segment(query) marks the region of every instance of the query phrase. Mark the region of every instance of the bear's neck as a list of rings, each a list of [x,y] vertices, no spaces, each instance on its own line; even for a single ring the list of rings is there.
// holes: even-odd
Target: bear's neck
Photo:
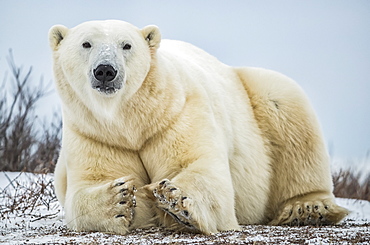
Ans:
[[[67,117],[74,119],[63,123],[77,134],[109,145],[137,151],[141,149],[145,142],[156,134],[167,129],[171,125],[181,112],[185,103],[185,96],[181,94],[184,91],[178,89],[170,77],[164,76],[165,72],[156,64],[152,64],[152,67],[142,85],[140,89],[128,100],[122,99],[118,105],[112,105],[112,108],[103,113],[98,113],[92,111],[84,105],[80,104],[82,110],[73,110],[69,109],[64,113],[74,113],[73,117]]]

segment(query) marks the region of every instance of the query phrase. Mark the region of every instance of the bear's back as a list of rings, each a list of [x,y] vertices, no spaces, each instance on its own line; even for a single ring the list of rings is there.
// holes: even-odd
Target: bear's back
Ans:
[[[189,43],[181,41],[175,40],[163,39],[161,42],[160,47],[158,51],[159,54],[164,56],[170,59],[182,60],[186,62],[191,63],[200,67],[205,70],[209,69],[216,70],[221,67],[225,68],[229,66],[227,66],[221,62],[215,57],[203,50]]]

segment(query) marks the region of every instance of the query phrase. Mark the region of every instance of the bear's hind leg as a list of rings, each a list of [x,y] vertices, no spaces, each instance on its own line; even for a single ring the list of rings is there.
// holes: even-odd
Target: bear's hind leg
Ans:
[[[341,221],[348,214],[348,210],[339,206],[334,202],[334,198],[320,193],[313,193],[299,197],[293,198],[284,203],[277,216],[268,224],[273,225],[320,225],[335,224]]]
[[[314,111],[302,89],[291,79],[276,72],[255,68],[236,69],[250,97],[254,115],[265,138],[271,161],[271,180],[268,206],[265,211],[265,215],[270,224],[318,224],[337,223],[349,212],[335,204],[333,193],[333,185],[330,170],[330,162],[318,121]]]

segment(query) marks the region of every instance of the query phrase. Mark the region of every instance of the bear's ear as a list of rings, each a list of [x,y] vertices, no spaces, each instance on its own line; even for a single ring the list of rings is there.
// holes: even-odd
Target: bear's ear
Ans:
[[[152,48],[156,49],[159,48],[161,39],[161,34],[158,27],[154,25],[150,25],[145,27],[141,30],[143,35],[145,39],[148,43],[149,47]]]
[[[68,32],[68,28],[62,25],[54,25],[49,31],[49,43],[52,50],[57,50],[60,44],[60,43],[65,37]]]

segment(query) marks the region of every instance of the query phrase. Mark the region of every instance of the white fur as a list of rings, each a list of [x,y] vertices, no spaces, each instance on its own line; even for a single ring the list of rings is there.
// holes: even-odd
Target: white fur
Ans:
[[[189,211],[190,217],[183,218],[193,227],[205,233],[239,228],[238,224],[268,223],[277,224],[292,222],[296,217],[289,217],[290,210],[300,206],[300,200],[309,196],[310,203],[320,204],[320,214],[324,212],[323,203],[330,203],[330,212],[324,217],[331,222],[338,222],[347,212],[334,204],[328,158],[316,118],[303,92],[293,81],[278,73],[258,68],[233,68],[225,65],[203,51],[187,43],[176,41],[162,40],[157,26],[149,26],[141,30],[125,22],[117,21],[96,21],[84,23],[72,29],[57,25],[50,30],[50,44],[54,52],[54,67],[56,86],[63,102],[63,144],[56,170],[56,190],[58,198],[65,208],[67,223],[73,229],[108,231],[123,234],[134,228],[161,224],[169,226],[177,223],[168,215],[179,210],[163,212],[168,202],[175,200],[177,205],[186,196],[186,202],[178,209]],[[117,68],[122,88],[112,95],[105,95],[91,88],[92,69],[102,63],[108,63]],[[121,184],[134,193],[133,185],[138,189],[135,193],[137,204],[135,208],[122,204]],[[131,50],[123,50],[120,45],[126,42],[132,44]],[[81,46],[86,40],[92,44],[92,48],[86,49]],[[126,216],[132,209],[135,213],[133,220]],[[167,199],[161,201],[158,192],[162,192]],[[133,203],[131,194],[123,197]],[[165,186],[161,185],[162,179],[168,179]]]

